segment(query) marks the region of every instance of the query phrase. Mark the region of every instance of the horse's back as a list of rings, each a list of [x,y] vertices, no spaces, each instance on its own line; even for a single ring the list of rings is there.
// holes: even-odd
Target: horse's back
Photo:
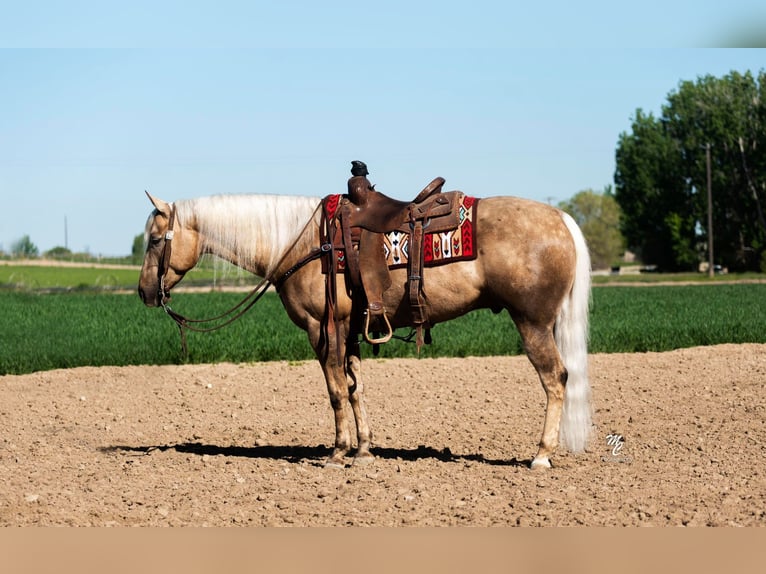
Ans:
[[[547,204],[527,199],[509,196],[482,199],[477,207],[476,240],[479,255],[478,259],[486,288],[499,298],[508,300],[515,307],[523,306],[529,312],[550,306],[544,300],[560,301],[569,291],[574,280],[576,255],[573,239],[562,217],[562,211]]]
[[[560,210],[544,203],[528,199],[510,196],[482,198],[477,206],[477,240],[484,243],[511,242],[518,248],[536,249],[541,243],[567,241],[571,242],[571,237],[562,218]]]

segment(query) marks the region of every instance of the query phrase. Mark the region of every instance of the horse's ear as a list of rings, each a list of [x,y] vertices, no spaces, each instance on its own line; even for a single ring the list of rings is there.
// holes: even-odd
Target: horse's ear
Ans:
[[[168,203],[158,198],[154,197],[145,190],[146,195],[157,210],[164,215],[169,215],[171,210]]]

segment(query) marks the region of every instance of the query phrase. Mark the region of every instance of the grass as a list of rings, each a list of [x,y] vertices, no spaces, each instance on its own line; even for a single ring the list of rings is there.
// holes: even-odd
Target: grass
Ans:
[[[11,266],[1,265],[0,270],[0,287],[28,290],[47,289],[111,289],[132,287],[137,285],[139,272],[137,268],[128,267],[117,269],[98,267],[53,267],[29,265]]]
[[[762,273],[748,272],[741,273],[721,274],[715,275],[711,278],[705,273],[699,273],[690,272],[686,273],[632,273],[616,275],[599,275],[593,276],[592,281],[594,285],[612,284],[619,283],[643,283],[647,284],[660,283],[697,283],[701,284],[718,283],[726,283],[734,281],[761,281],[766,280],[766,276]]]
[[[727,343],[766,342],[766,284],[727,284],[723,285],[658,286],[650,288],[633,288],[607,287],[594,289],[591,319],[591,351],[596,352],[628,352],[661,351],[679,348]]]
[[[43,290],[54,291],[77,291],[129,290],[133,291],[137,288],[140,266],[105,267],[98,265],[82,266],[30,265],[0,265],[0,288],[31,291]],[[215,262],[208,260],[189,272],[184,279],[183,286],[248,285],[255,285],[259,279],[251,274],[246,274],[233,266],[219,261]]]
[[[0,334],[0,375],[88,365],[108,365],[268,361],[272,360],[307,360],[315,358],[304,333],[290,322],[276,294],[268,294],[242,319],[216,333],[188,333],[189,357],[182,357],[177,326],[159,309],[146,309],[136,295],[74,291],[49,295],[8,289],[0,292],[2,327]],[[650,288],[600,287],[593,290],[590,352],[628,352],[661,351],[690,346],[749,342],[766,343],[766,284],[735,284],[729,285],[656,286]],[[520,339],[506,312],[496,315],[484,309],[433,328],[434,345],[423,347],[421,357],[520,354],[522,350]],[[176,294],[174,309],[191,317],[211,316],[222,312],[241,299],[241,294],[226,293]],[[381,347],[380,357],[417,357],[414,345],[393,341]],[[371,347],[363,345],[364,356],[371,356]]]

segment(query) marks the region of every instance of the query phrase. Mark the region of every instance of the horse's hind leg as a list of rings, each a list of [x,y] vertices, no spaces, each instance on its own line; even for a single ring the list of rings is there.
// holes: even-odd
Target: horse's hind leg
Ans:
[[[527,321],[517,321],[517,326],[523,340],[527,356],[537,372],[546,394],[547,402],[543,431],[537,454],[531,464],[531,468],[550,468],[550,457],[558,446],[559,429],[560,425],[567,377],[567,372],[560,355],[554,339],[552,324],[548,326],[543,326]]]

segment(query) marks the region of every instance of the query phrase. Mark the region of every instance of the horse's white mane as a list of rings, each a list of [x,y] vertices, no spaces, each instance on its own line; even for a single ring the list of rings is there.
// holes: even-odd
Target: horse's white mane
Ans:
[[[209,243],[217,243],[235,253],[241,265],[261,261],[270,267],[294,244],[312,216],[316,214],[320,199],[315,197],[276,195],[218,195],[178,201],[175,205],[179,223],[193,222],[202,235],[208,238]]]

